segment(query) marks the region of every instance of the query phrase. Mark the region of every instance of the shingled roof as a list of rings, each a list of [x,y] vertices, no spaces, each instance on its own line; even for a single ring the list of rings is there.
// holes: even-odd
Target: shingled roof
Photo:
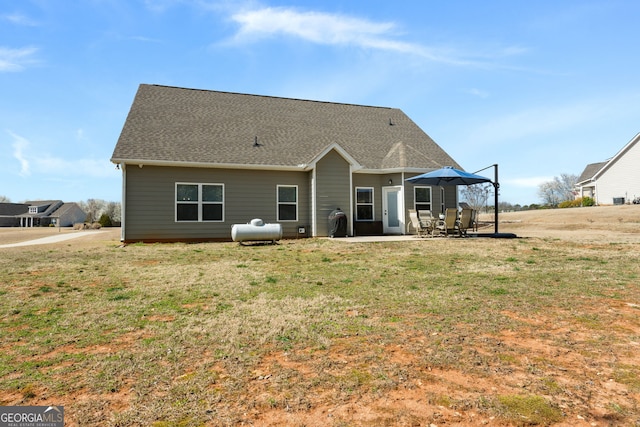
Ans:
[[[577,183],[585,182],[592,179],[603,167],[607,165],[608,161],[602,162],[594,163],[587,165],[579,177]]]
[[[273,97],[142,84],[138,90],[111,159],[115,163],[134,163],[194,166],[272,168],[303,168],[328,148],[337,144],[365,171],[385,170],[434,169],[444,166],[461,167],[407,116],[399,109]]]

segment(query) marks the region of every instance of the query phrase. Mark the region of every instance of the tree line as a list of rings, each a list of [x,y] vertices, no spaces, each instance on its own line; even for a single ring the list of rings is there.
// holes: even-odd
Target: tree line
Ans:
[[[103,226],[110,226],[121,222],[121,203],[119,202],[107,201],[99,199],[88,199],[85,201],[77,202],[80,207],[87,215],[85,222],[89,223],[98,222]]]
[[[579,176],[572,174],[563,173],[550,180],[539,184],[537,193],[540,203],[534,203],[524,206],[507,202],[499,202],[498,211],[513,211],[534,209],[576,206],[589,206],[593,204],[593,200],[588,198],[582,199],[577,199],[576,186]],[[492,184],[476,184],[478,185],[465,186],[460,189],[461,198],[473,208],[481,212],[493,212],[494,207],[492,202],[495,190]]]

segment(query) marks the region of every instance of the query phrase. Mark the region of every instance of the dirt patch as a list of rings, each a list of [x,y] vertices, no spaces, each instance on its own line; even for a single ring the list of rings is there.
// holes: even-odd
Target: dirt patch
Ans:
[[[502,307],[495,313],[509,320],[509,327],[478,333],[478,326],[460,321],[441,329],[428,329],[430,313],[412,314],[401,319],[379,320],[385,313],[369,313],[364,307],[348,308],[341,315],[356,322],[383,324],[389,335],[353,333],[334,337],[325,345],[286,348],[286,336],[264,345],[246,371],[232,369],[231,356],[202,352],[193,357],[193,363],[171,376],[173,384],[186,384],[167,411],[183,405],[212,405],[202,419],[183,419],[182,424],[158,421],[157,425],[354,426],[522,426],[526,425],[593,426],[639,425],[640,381],[637,368],[640,364],[640,298],[634,291],[635,273],[619,278],[616,286],[604,282],[594,293],[576,298],[574,307],[548,307],[543,311],[523,315],[515,306]],[[589,258],[587,266],[595,271],[604,260],[599,260],[596,252],[621,246],[633,249],[640,241],[640,206],[621,206],[501,214],[500,232],[512,232],[537,244],[515,248],[513,256],[502,254],[504,261],[482,270],[488,275],[500,276],[500,286],[484,290],[493,294],[508,293],[514,271],[537,267],[526,258],[541,247],[555,257],[551,242],[562,241],[566,257]],[[147,401],[137,385],[136,371],[105,390],[83,386],[82,375],[92,373],[73,371],[80,385],[62,392],[32,385],[21,390],[0,391],[1,405],[20,405],[54,401],[67,406],[67,425],[136,425],[134,412],[165,398],[171,385],[160,383],[150,388],[155,395]],[[184,320],[184,313],[199,312],[202,302],[180,301],[178,315],[149,313],[139,319],[141,330],[123,331],[109,342],[83,347],[71,342],[40,355],[25,357],[25,363],[41,363],[51,375],[66,375],[78,352],[106,363],[141,348],[152,353],[153,345],[140,346],[140,341],[154,342],[151,332]],[[421,253],[443,244],[456,248],[449,267],[464,280],[466,260],[479,250],[473,239],[415,239],[410,244]],[[499,401],[534,396],[553,405],[534,408],[533,414],[513,416]],[[89,249],[106,243],[115,247],[119,244],[119,229],[58,244]],[[0,243],[8,243],[65,231],[35,230],[0,230]],[[146,367],[170,368],[188,354],[174,355],[169,347]],[[151,272],[162,263],[153,251],[145,258],[129,261],[132,269]],[[48,268],[27,272],[35,279],[23,290],[28,297],[47,285],[34,280],[56,272]],[[234,266],[234,274],[241,274],[269,248],[258,247]],[[186,257],[189,266],[204,248],[192,246],[188,255],[176,245],[161,248]],[[558,411],[559,421],[547,414],[546,421],[536,421],[536,410]],[[6,355],[27,349],[0,343],[0,350]],[[331,286],[327,278],[321,282],[310,279],[309,289]],[[338,269],[345,266],[319,256],[317,261]],[[106,290],[119,287],[124,295],[126,286],[118,283],[106,285]],[[8,334],[20,333],[21,325],[3,329]],[[18,370],[6,374],[4,380],[21,376]],[[219,311],[232,310],[232,304],[219,304]],[[206,370],[206,382],[193,381]],[[182,339],[182,329],[177,329],[173,340]],[[397,288],[404,293],[417,291],[410,287]],[[303,248],[304,253],[313,254],[318,248]],[[521,243],[508,240],[504,243],[516,247]],[[381,273],[393,275],[392,265]],[[345,258],[351,251],[367,249],[343,249]],[[68,290],[69,299],[78,291]],[[416,275],[425,267],[412,269]],[[289,250],[285,241],[280,250]],[[216,294],[213,302],[225,296]],[[344,281],[334,286],[349,286]],[[297,279],[304,285],[302,273]],[[381,286],[372,279],[371,286]]]

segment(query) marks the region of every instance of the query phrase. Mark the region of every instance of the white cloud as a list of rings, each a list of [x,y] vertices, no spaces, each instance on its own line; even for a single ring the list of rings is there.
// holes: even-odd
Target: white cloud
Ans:
[[[481,62],[471,58],[479,58],[477,49],[471,55],[453,48],[430,47],[419,44],[401,41],[395,37],[400,33],[395,22],[373,22],[368,20],[341,15],[310,11],[302,12],[288,8],[268,8],[246,10],[232,14],[231,19],[241,26],[234,38],[235,43],[252,41],[266,37],[281,35],[296,37],[316,44],[329,45],[355,46],[383,51],[412,55],[436,62],[464,66],[487,67],[491,64],[485,60],[520,54],[526,50],[520,48],[503,48],[491,53],[483,53]]]
[[[51,175],[55,177],[79,177],[96,177],[96,178],[113,176],[114,167],[109,161],[84,158],[74,159],[66,159],[54,156],[39,150],[31,150],[30,149],[31,144],[29,140],[8,130],[9,135],[13,138],[13,156],[20,164],[19,176],[28,176],[33,174],[44,175]],[[84,133],[81,128],[75,136],[84,140]],[[36,151],[38,151],[38,154],[32,154]]]
[[[9,14],[2,15],[2,19],[6,20],[16,25],[27,26],[38,26],[37,22],[34,21],[28,17],[19,13],[15,13]]]
[[[394,28],[394,23],[375,23],[355,18],[316,12],[298,12],[294,10],[282,8],[266,8],[262,9],[247,11],[234,14],[231,18],[242,26],[237,38],[257,37],[265,35],[282,34],[296,36],[309,41],[322,44],[360,44],[367,43],[388,32]]]
[[[37,62],[33,59],[33,55],[37,52],[37,49],[33,47],[29,47],[20,49],[15,49],[0,47],[0,72],[6,72],[19,71],[23,70],[25,66]]]
[[[25,152],[29,145],[29,141],[26,139],[9,131],[8,132],[14,140],[12,145],[13,149],[13,156],[17,159],[20,164],[21,168],[19,174],[21,176],[26,176],[30,175],[30,165],[25,155]]]

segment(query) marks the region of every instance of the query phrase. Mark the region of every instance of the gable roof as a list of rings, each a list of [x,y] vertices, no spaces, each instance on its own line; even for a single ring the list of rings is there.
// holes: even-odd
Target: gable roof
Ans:
[[[132,163],[164,165],[304,169],[331,146],[340,146],[362,169],[370,171],[400,169],[430,170],[444,166],[460,167],[447,153],[399,109],[283,98],[142,84],[138,90],[111,159],[112,163]]]
[[[77,203],[73,202],[66,202],[61,205],[54,211],[50,213],[50,216],[57,217],[61,217],[66,215],[74,210],[82,210]]]
[[[580,185],[585,183],[588,181],[594,181],[614,164],[630,150],[634,145],[640,141],[640,133],[638,133],[612,158],[604,162],[588,164],[578,179],[576,185]]]
[[[607,161],[603,162],[594,163],[587,165],[582,173],[578,179],[577,184],[591,180],[596,174],[599,171],[607,164]]]
[[[64,203],[60,200],[38,200],[36,201],[26,201],[25,203],[33,207],[38,207],[38,214],[33,214],[39,216],[48,216]]]

